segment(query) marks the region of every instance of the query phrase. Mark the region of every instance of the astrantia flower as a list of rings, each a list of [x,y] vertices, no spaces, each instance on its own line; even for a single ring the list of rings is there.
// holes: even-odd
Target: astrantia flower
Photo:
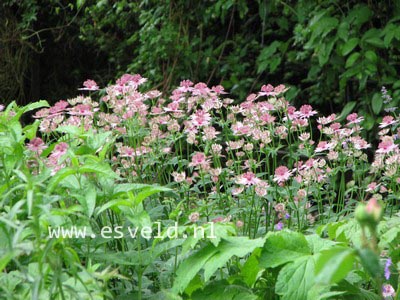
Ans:
[[[347,122],[348,120],[348,125],[351,124],[355,124],[359,123],[365,119],[362,117],[358,117],[358,114],[357,113],[353,113],[349,115],[346,118]]]
[[[242,186],[234,188],[233,188],[231,192],[233,196],[236,196],[242,193],[244,189],[244,187]]]
[[[39,155],[41,154],[43,150],[47,148],[46,144],[45,144],[41,138],[34,138],[27,144],[27,148],[32,151],[37,153]]]
[[[228,94],[224,91],[224,87],[220,85],[216,86],[214,86],[210,89],[218,95],[221,94]]]
[[[207,126],[209,123],[211,119],[211,115],[208,113],[202,110],[198,110],[192,115],[191,116],[192,124],[197,127]]]
[[[52,152],[51,157],[57,158],[57,159],[64,155],[67,152],[68,148],[68,144],[67,144],[63,142],[58,144],[57,144],[54,148]]]
[[[247,173],[238,176],[236,180],[237,185],[238,184],[251,186],[249,185],[255,185],[260,182],[260,178],[259,180],[254,173],[250,172],[245,172]]]
[[[333,145],[332,144],[325,141],[320,141],[322,142],[319,142],[316,149],[315,150],[316,153],[321,152],[327,150],[331,150]]]
[[[279,184],[284,182],[288,180],[290,177],[291,173],[287,167],[285,166],[279,166],[275,171],[275,175],[273,180]]]
[[[4,110],[5,106],[1,104],[0,105],[0,112]]]
[[[393,138],[389,136],[384,136],[383,138],[382,136],[381,142],[378,146],[378,151],[377,149],[376,153],[388,153],[398,148],[399,147],[395,144],[394,143]]]
[[[375,182],[370,182],[372,183],[368,184],[367,189],[364,191],[368,192],[372,192],[376,190],[379,185],[380,184],[378,184]]]
[[[175,182],[179,183],[185,181],[186,177],[185,172],[173,172],[172,175],[174,179]]]
[[[379,126],[380,128],[384,128],[391,125],[396,123],[396,121],[393,116],[387,116],[383,117],[382,121]]]
[[[382,287],[382,295],[384,298],[393,297],[395,296],[395,291],[393,287],[389,284],[384,284]]]
[[[97,84],[94,80],[86,80],[83,84],[84,87],[79,89],[80,90],[87,90],[94,91],[99,90],[99,86]]]
[[[195,167],[199,166],[204,168],[204,167],[208,166],[209,163],[207,159],[206,158],[205,154],[200,152],[198,152],[193,155],[191,163],[188,165],[191,167]]]
[[[313,110],[312,106],[310,105],[304,105],[300,107],[300,117],[304,118],[308,118],[318,113],[316,112],[318,111]]]
[[[189,221],[193,223],[197,222],[199,220],[200,216],[201,215],[197,212],[194,212],[190,214],[189,217]]]

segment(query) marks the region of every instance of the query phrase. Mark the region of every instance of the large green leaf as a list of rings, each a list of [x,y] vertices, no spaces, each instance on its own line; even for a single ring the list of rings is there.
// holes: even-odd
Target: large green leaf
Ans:
[[[209,280],[216,270],[226,264],[233,256],[242,257],[252,252],[256,248],[261,247],[264,243],[264,239],[259,239],[251,240],[246,237],[229,237],[221,240],[217,247],[210,243],[206,246],[198,251],[193,255],[183,261],[180,265],[177,271],[177,276],[174,283],[173,290],[174,291],[179,293],[185,290],[187,286],[196,274],[204,267],[204,273],[205,281]]]
[[[173,284],[172,291],[179,293],[183,292],[190,282],[194,277],[202,268],[206,262],[211,256],[215,254],[216,248],[212,244],[208,244],[207,246],[201,249],[191,256],[186,259],[180,264],[178,269],[176,273],[176,277]]]
[[[299,258],[292,263],[285,265],[279,273],[276,284],[275,289],[276,293],[282,296],[280,300],[308,300],[308,294],[310,290],[314,284],[314,279],[315,265],[314,256],[309,255]]]
[[[265,241],[264,239],[255,239],[251,240],[246,237],[230,237],[222,240],[218,245],[216,253],[208,260],[204,266],[204,275],[205,281],[208,281],[217,269],[225,265],[233,256],[242,257],[252,252],[256,248],[262,247]]]
[[[349,272],[353,269],[353,265],[355,261],[356,255],[354,250],[346,247],[336,247],[331,249],[322,251],[317,259],[315,271],[317,276],[316,281],[323,284],[331,284],[336,283],[345,278]]]
[[[286,263],[294,260],[300,257],[311,254],[311,250],[307,241],[305,237],[300,233],[289,231],[283,230],[285,231],[275,232],[268,234],[260,258],[260,266],[266,268],[273,268]]]

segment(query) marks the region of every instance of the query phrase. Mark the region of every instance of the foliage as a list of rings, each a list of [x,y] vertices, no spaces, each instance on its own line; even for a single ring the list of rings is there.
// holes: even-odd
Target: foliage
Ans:
[[[389,106],[384,103],[379,94],[379,89],[384,86],[393,91],[393,98],[398,99],[400,84],[397,71],[400,36],[398,25],[399,4],[395,1],[386,1],[362,3],[351,0],[342,5],[330,0],[316,2],[311,0],[291,1],[245,1],[241,0],[195,1],[86,1],[81,0],[64,5],[52,0],[42,1],[39,7],[36,1],[28,0],[20,1],[19,5],[11,1],[3,1],[4,15],[20,29],[15,35],[17,43],[40,49],[44,53],[37,55],[25,50],[18,63],[36,64],[32,71],[41,69],[41,75],[54,74],[43,81],[26,83],[26,78],[37,78],[37,74],[25,69],[16,72],[18,78],[9,80],[3,89],[13,87],[13,92],[0,92],[10,99],[23,96],[15,93],[27,87],[35,90],[34,98],[50,98],[55,100],[72,95],[79,81],[89,76],[104,84],[127,71],[143,74],[150,79],[149,86],[160,89],[164,93],[169,92],[176,83],[185,78],[205,82],[210,85],[223,84],[240,103],[250,91],[258,90],[264,81],[276,84],[283,82],[292,88],[287,97],[297,103],[312,103],[325,113],[339,111],[347,105],[354,106],[366,117],[365,128],[372,129],[375,117],[380,117]],[[11,44],[6,42],[10,50],[14,49]],[[36,86],[43,87],[36,92]]]
[[[398,142],[399,122],[397,110],[386,116],[379,124],[380,143],[374,151],[372,164],[364,151],[372,147],[363,137],[363,118],[355,113],[314,117],[318,113],[309,105],[302,105],[298,110],[285,99],[286,86],[263,85],[257,94],[250,94],[241,105],[233,105],[223,88],[185,80],[165,99],[158,90],[141,91],[147,80],[139,75],[126,74],[101,91],[94,80],[86,80],[81,91],[90,95],[82,95],[50,105],[44,100],[20,107],[14,102],[0,108],[0,237],[3,242],[0,248],[0,299],[11,299],[337,299],[392,299],[398,289],[398,276],[400,227],[399,206],[400,151]],[[27,125],[20,124],[21,116],[35,110],[35,121]]]

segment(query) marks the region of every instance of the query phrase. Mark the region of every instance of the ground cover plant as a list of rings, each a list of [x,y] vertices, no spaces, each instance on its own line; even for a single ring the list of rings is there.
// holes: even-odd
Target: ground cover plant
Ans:
[[[385,114],[377,120],[379,142],[375,144],[366,140],[367,132],[363,128],[363,117],[352,111],[349,105],[341,113],[323,116],[306,104],[296,108],[285,99],[286,87],[266,84],[245,99],[231,99],[222,86],[211,86],[185,80],[167,97],[156,90],[142,90],[146,79],[138,75],[125,74],[113,84],[102,89],[92,80],[84,81],[80,96],[60,101],[51,106],[44,100],[21,107],[13,103],[0,108],[0,237],[0,299],[383,299],[399,299],[400,219],[399,210],[400,181],[399,116],[388,91],[381,90]],[[24,124],[19,119],[30,112],[33,116],[32,123]]]

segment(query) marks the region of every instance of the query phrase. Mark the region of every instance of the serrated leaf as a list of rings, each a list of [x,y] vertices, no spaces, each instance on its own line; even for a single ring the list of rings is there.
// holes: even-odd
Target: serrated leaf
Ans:
[[[312,234],[314,235],[309,235],[305,236],[306,239],[308,243],[312,253],[317,253],[323,250],[326,250],[331,248],[337,244],[336,242],[326,239],[321,238],[321,237],[316,234]]]
[[[275,287],[275,291],[277,294],[283,296],[279,299],[284,300],[308,300],[308,293],[314,284],[314,280],[315,262],[313,256],[308,255],[308,256],[301,257],[296,260],[295,261],[284,266],[279,273]]]
[[[273,268],[278,266],[292,261],[300,257],[311,254],[311,250],[307,241],[305,237],[300,233],[284,230],[285,231],[274,232],[267,235],[267,238],[261,253],[260,258],[260,266],[264,268]]]
[[[264,239],[253,239],[251,240],[246,237],[230,237],[222,240],[217,248],[218,252],[213,255],[206,263],[204,266],[204,275],[205,281],[208,281],[217,269],[225,265],[233,256],[242,257],[250,253],[255,249],[263,246],[265,241]]]
[[[344,247],[337,247],[327,250],[321,251],[316,263],[316,282],[323,284],[333,284],[338,282],[346,277],[348,273],[352,270],[355,259],[355,251],[352,249]]]

